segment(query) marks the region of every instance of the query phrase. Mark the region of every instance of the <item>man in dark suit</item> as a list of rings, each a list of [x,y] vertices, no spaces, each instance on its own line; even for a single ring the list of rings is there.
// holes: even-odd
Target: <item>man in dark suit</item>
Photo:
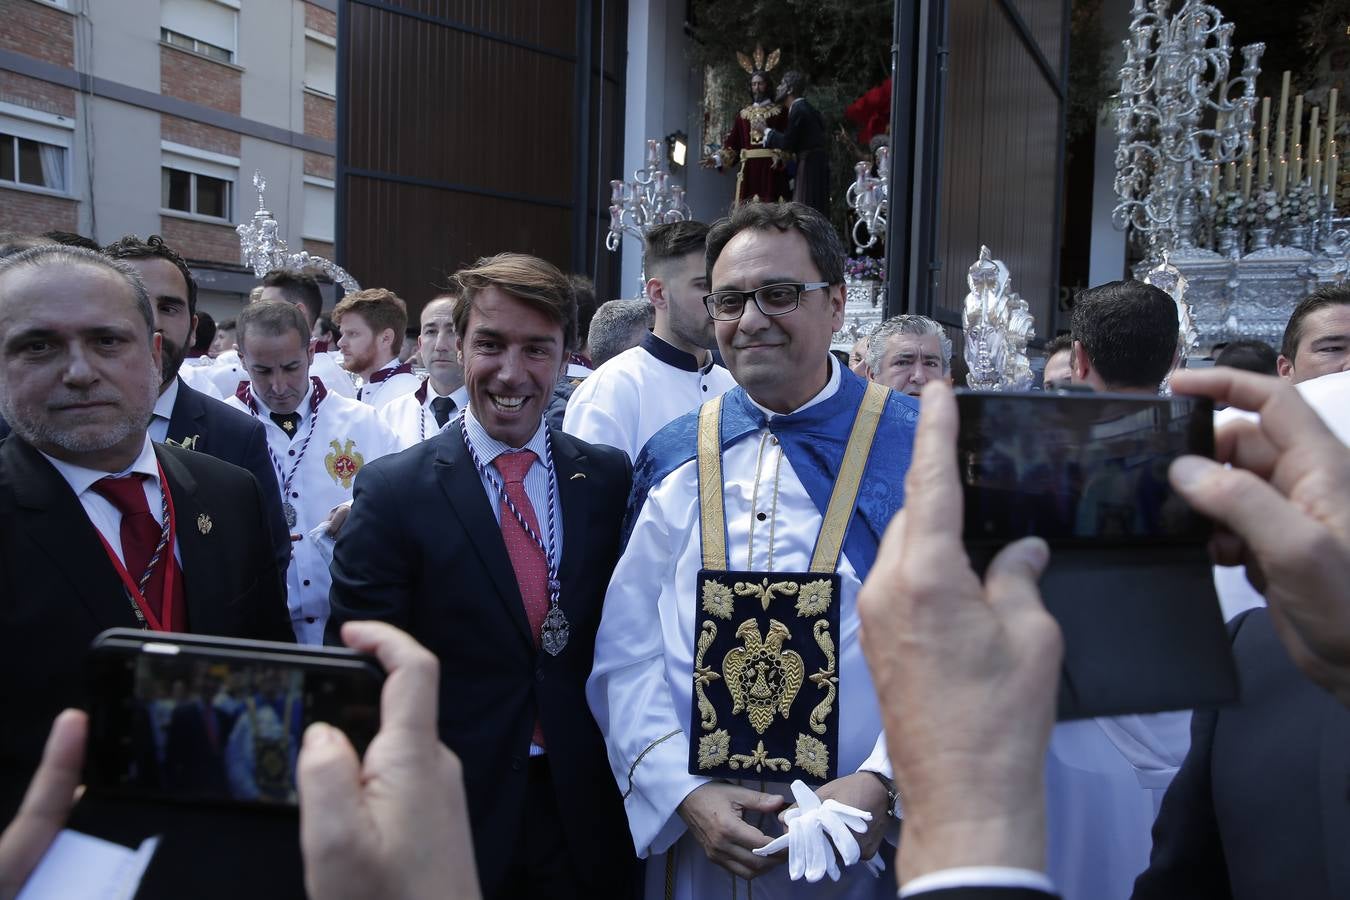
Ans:
[[[1137,900],[1185,897],[1195,900],[1254,900],[1284,895],[1305,900],[1329,900],[1350,895],[1350,710],[1301,674],[1281,644],[1267,608],[1246,611],[1229,625],[1242,688],[1241,704],[1194,713],[1190,751],[1167,792],[1153,831],[1154,844],[1149,867],[1136,881],[1133,896]]]
[[[813,207],[823,215],[829,217],[829,155],[825,125],[822,116],[803,95],[806,87],[806,77],[799,71],[787,71],[779,83],[777,100],[788,105],[788,124],[786,132],[771,128],[766,129],[764,142],[767,147],[796,155],[793,200]]]
[[[284,572],[289,563],[291,546],[271,456],[262,424],[191,387],[178,375],[197,328],[197,286],[185,261],[156,234],[143,241],[134,235],[127,235],[102,250],[106,256],[124,262],[140,276],[150,296],[156,332],[162,337],[162,375],[159,394],[149,426],[150,439],[205,453],[248,470],[257,479],[264,498],[270,535],[279,567]]]
[[[632,893],[634,854],[602,739],[587,706],[584,691],[607,582],[613,568],[631,471],[624,453],[589,444],[547,428],[541,419],[575,338],[576,307],[566,279],[555,267],[534,257],[502,253],[456,275],[463,297],[454,314],[470,401],[460,424],[399,454],[368,463],[356,479],[354,505],[333,552],[330,637],[350,619],[380,619],[404,628],[441,659],[439,735],[463,762],[478,869],[485,897],[617,897]]]
[[[0,735],[0,818],[10,817],[37,762],[53,718],[65,707],[79,704],[84,696],[83,659],[92,638],[109,627],[162,627],[214,635],[290,640],[284,591],[268,536],[261,490],[247,472],[205,455],[151,443],[144,430],[159,386],[160,354],[147,293],[133,272],[95,253],[73,248],[43,247],[0,261],[0,409],[15,431],[0,444],[0,624],[9,648],[0,657],[0,701],[6,716]]]

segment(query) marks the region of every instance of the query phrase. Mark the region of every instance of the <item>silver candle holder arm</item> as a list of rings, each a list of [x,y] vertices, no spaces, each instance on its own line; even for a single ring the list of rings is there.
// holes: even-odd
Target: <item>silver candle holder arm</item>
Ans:
[[[258,204],[250,222],[238,225],[236,231],[240,241],[242,256],[245,264],[251,267],[256,277],[261,278],[269,272],[278,269],[303,270],[316,270],[322,272],[349,292],[360,291],[360,285],[346,270],[329,260],[305,251],[291,252],[280,234],[279,224],[266,207],[264,197],[267,182],[260,171],[255,171],[252,182],[257,192]]]

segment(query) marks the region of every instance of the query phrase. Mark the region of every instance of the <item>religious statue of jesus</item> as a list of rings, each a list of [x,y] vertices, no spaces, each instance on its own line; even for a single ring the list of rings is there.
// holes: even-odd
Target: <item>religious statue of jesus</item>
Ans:
[[[776,49],[766,57],[761,47],[757,46],[752,58],[738,52],[737,57],[741,66],[750,76],[751,104],[741,110],[717,154],[703,161],[704,167],[722,169],[739,163],[733,207],[756,200],[771,202],[789,199],[790,193],[784,153],[764,147],[764,135],[768,128],[786,129],[787,123],[786,108],[773,100],[773,87],[768,74],[779,63],[780,51]]]

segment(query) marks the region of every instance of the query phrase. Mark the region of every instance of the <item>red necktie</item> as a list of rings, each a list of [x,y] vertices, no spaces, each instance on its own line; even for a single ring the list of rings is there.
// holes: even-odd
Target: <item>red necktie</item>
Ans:
[[[171,564],[177,566],[171,545],[164,548],[148,580],[141,580],[158,546],[162,533],[161,525],[150,512],[142,484],[146,476],[139,473],[124,477],[105,477],[92,485],[92,489],[115,506],[121,514],[120,535],[124,565],[131,577],[141,585],[144,598],[157,619],[164,621],[163,607],[164,565]],[[174,596],[171,600],[175,614],[171,618],[177,630],[185,630],[183,619],[179,614],[184,610],[181,575],[175,579]]]
[[[538,647],[542,625],[549,607],[547,560],[541,547],[530,537],[506,503],[507,496],[536,535],[541,534],[537,519],[523,483],[526,474],[538,457],[532,450],[499,454],[493,463],[504,481],[500,515],[502,537],[514,570],[535,646]],[[534,743],[541,747],[545,746],[540,723],[536,721],[533,738]]]

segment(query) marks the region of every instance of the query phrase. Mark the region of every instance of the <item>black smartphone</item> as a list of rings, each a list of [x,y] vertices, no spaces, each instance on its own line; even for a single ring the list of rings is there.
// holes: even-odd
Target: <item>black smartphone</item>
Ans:
[[[128,629],[111,629],[96,638],[86,659],[90,724],[85,776],[89,791],[116,797],[285,808],[296,805],[295,763],[305,727],[319,720],[342,730],[361,754],[377,732],[384,671],[375,658],[353,650]]]
[[[1077,392],[959,392],[960,430],[958,449],[965,500],[965,541],[1002,545],[1028,535],[1040,536],[1053,546],[1082,546],[1205,543],[1210,533],[1209,521],[1191,509],[1172,489],[1166,473],[1171,462],[1182,454],[1214,455],[1213,408],[1208,398],[1147,396]]]
[[[1171,461],[1184,454],[1214,456],[1213,409],[1207,398],[1145,396],[1083,392],[958,392],[960,427],[957,449],[964,499],[964,541],[974,569],[982,573],[996,552],[1008,543],[1033,534],[1051,546],[1050,562],[1039,583],[1044,603],[1062,629],[1065,651],[1058,705],[1059,719],[1157,712],[1226,703],[1237,697],[1236,672],[1214,585],[1207,547],[1212,526],[1173,490],[1167,477]]]

